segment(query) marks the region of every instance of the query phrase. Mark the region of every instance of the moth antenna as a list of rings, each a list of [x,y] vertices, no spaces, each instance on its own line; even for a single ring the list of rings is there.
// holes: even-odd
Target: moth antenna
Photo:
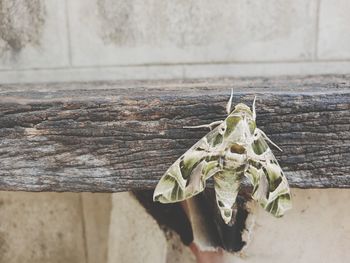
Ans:
[[[259,132],[263,135],[266,140],[274,146],[280,151],[283,152],[283,150],[272,141],[263,131],[259,129]]]
[[[231,95],[226,107],[227,114],[229,115],[231,113],[231,109],[233,96],[233,89],[231,89]]]
[[[206,128],[210,128],[208,129],[212,130],[214,126],[221,125],[219,124],[223,123],[223,121],[217,121],[213,122],[209,124],[194,126],[183,126],[183,128],[188,129]]]
[[[256,111],[255,107],[256,101],[257,96],[255,96],[253,102],[252,109],[253,107],[253,118],[255,121],[256,117]]]

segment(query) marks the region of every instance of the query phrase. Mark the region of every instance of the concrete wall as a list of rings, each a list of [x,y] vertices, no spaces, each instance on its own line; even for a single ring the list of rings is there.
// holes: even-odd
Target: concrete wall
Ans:
[[[217,1],[151,0],[146,1],[134,0],[127,1],[115,0],[0,0],[0,83],[51,82],[127,79],[179,78],[234,76],[257,76],[307,74],[350,73],[350,2],[345,0],[276,1],[222,0]],[[194,262],[193,256],[174,233],[164,233],[155,222],[128,193],[114,194],[94,194],[18,193],[0,192],[0,263],[39,262],[68,262],[87,263],[102,262]],[[277,220],[258,209],[252,240],[241,256],[225,255],[227,262],[300,262],[346,262],[350,260],[350,233],[349,190],[293,190],[294,208],[285,218]]]
[[[168,231],[164,232],[152,217],[145,210],[131,194],[127,193],[110,194],[74,193],[35,193],[13,192],[0,192],[0,263],[117,263],[121,262],[144,263],[169,263],[196,262],[189,248],[183,245],[176,233]]]
[[[0,192],[0,263],[18,263],[22,262],[39,263],[53,263],[70,262],[83,263],[87,262],[86,257],[84,230],[82,215],[81,196],[78,194],[68,194],[44,193],[46,194],[11,192]]]
[[[189,249],[183,245],[176,233],[164,233],[153,219],[129,193],[107,194],[98,194],[14,193],[0,192],[0,263],[42,263],[52,262],[93,263],[115,263],[120,262],[165,263],[196,262]],[[253,218],[254,223],[248,244],[239,255],[224,254],[225,263],[247,262],[245,263],[303,262],[314,263],[345,262],[350,261],[350,212],[349,208],[350,190],[329,189],[325,190],[292,190],[293,208],[285,217],[278,219],[274,218],[257,206]]]
[[[30,1],[18,0],[0,0],[0,83],[22,82],[71,81],[116,79],[183,78],[225,76],[253,76],[257,75],[350,73],[350,20],[348,13],[350,2],[346,0],[292,0],[285,1],[277,0],[257,1],[243,0],[195,1],[173,0],[132,0],[128,1],[116,0],[34,0]]]

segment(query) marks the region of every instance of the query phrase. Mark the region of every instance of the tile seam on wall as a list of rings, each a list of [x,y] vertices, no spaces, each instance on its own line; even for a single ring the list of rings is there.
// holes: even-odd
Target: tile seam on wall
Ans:
[[[65,9],[65,18],[66,22],[67,38],[67,47],[69,63],[69,66],[72,67],[72,47],[71,38],[70,25],[69,18],[68,5],[67,0],[64,1]]]
[[[217,65],[208,64],[206,65],[156,66],[144,67],[117,67],[95,68],[65,68],[53,70],[50,69],[38,70],[12,71],[0,72],[0,83],[4,84],[19,83],[40,83],[59,82],[104,81],[146,79],[183,79],[202,78],[225,77],[242,77],[277,76],[315,75],[336,74],[350,74],[350,61],[329,63],[324,63],[317,61],[315,62],[300,63],[258,64],[239,64]]]
[[[314,33],[314,48],[313,57],[313,61],[319,61],[318,57],[318,53],[319,35],[319,25],[320,15],[320,11],[321,1],[323,0],[317,0],[316,5],[316,19]]]
[[[339,63],[350,62],[350,58],[348,59],[328,59],[306,60],[296,60],[274,61],[227,61],[205,62],[198,62],[176,63],[160,63],[138,64],[125,64],[103,65],[80,66],[60,67],[46,67],[25,68],[13,69],[0,69],[0,72],[15,72],[32,71],[53,70],[51,71],[60,70],[70,70],[89,69],[120,68],[118,69],[126,68],[149,67],[158,67],[162,66],[166,67],[179,66],[205,66],[228,65],[262,65],[266,64],[267,65],[290,64],[306,64],[329,63]]]
[[[79,199],[81,212],[82,228],[82,237],[83,241],[84,251],[85,262],[88,263],[89,263],[88,256],[88,250],[86,234],[86,225],[85,218],[84,207],[84,203],[82,195],[82,193],[79,193]]]

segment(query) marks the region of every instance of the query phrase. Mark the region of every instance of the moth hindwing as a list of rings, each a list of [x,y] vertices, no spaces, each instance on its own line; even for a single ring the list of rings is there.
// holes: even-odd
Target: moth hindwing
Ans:
[[[217,204],[223,219],[227,224],[231,221],[233,210],[243,177],[247,177],[253,188],[252,196],[263,208],[278,217],[283,215],[285,211],[291,208],[290,191],[287,180],[277,161],[267,143],[273,143],[262,130],[256,127],[255,99],[253,105],[253,110],[243,103],[237,104],[231,112],[232,92],[227,107],[228,116],[225,120],[207,125],[196,126],[191,128],[205,127],[214,128],[194,145],[172,164],[162,177],[155,189],[153,199],[163,203],[179,202],[191,197],[203,191],[208,178],[213,177]]]

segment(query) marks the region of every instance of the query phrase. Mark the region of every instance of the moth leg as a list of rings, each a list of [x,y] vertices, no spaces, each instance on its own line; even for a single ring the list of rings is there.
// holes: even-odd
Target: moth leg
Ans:
[[[209,144],[207,139],[205,136],[203,139],[203,144],[201,145],[201,149],[202,147],[205,151],[209,151],[210,149],[210,144]]]
[[[226,107],[227,114],[229,115],[231,113],[231,109],[233,96],[233,89],[231,89],[231,95]]]
[[[258,128],[255,129],[259,132],[257,133],[259,133],[270,143],[274,146],[280,151],[282,152],[282,149],[273,142],[263,131]]]
[[[192,129],[201,128],[209,128],[211,130],[214,128],[212,127],[219,125],[223,123],[225,121],[220,120],[222,121],[216,121],[209,124],[194,126],[183,126],[183,128],[188,128]]]

